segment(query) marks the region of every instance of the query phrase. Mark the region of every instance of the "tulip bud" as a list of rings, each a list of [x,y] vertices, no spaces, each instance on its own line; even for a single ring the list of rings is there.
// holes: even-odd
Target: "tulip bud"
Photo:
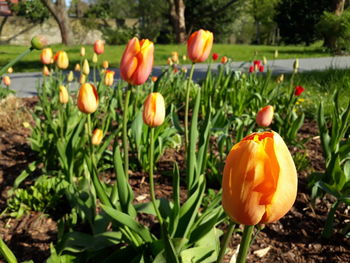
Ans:
[[[186,67],[182,67],[181,70],[183,73],[187,73],[187,68]]]
[[[73,71],[70,71],[67,77],[67,81],[70,82],[72,82],[74,78],[74,76]]]
[[[285,215],[291,208],[296,198],[297,192],[297,174],[293,159],[286,145],[280,135],[274,132],[263,132],[250,134],[233,147],[227,157],[224,169],[222,184],[222,204],[225,211],[233,221],[246,225],[252,225],[270,223],[276,221]]]
[[[55,54],[54,59],[55,63],[56,61],[56,66],[61,69],[67,69],[69,65],[69,61],[67,53],[64,51],[59,51]]]
[[[272,106],[268,105],[259,110],[256,116],[256,122],[259,126],[264,127],[269,127],[273,119],[274,110]]]
[[[11,67],[10,66],[7,70],[7,71],[9,74],[13,73],[13,68]]]
[[[153,64],[153,60],[154,46],[152,42],[147,39],[139,40],[135,37],[129,41],[125,50],[122,57],[120,65],[120,74],[123,80],[127,81],[130,85],[140,85],[144,83],[150,75],[152,68]]]
[[[218,53],[213,53],[212,56],[213,61],[216,61],[219,57]]]
[[[265,56],[263,56],[263,65],[267,65],[267,60]]]
[[[79,80],[79,82],[81,85],[85,83],[86,81],[86,75],[82,74],[81,73]]]
[[[40,59],[42,63],[48,65],[46,64],[51,64],[53,56],[53,53],[51,48],[44,48],[41,53],[40,58]]]
[[[86,55],[85,47],[81,47],[80,52],[80,56],[83,57]]]
[[[225,56],[224,55],[221,59],[221,63],[224,64],[226,64],[228,62],[228,58]]]
[[[92,138],[91,141],[93,145],[98,145],[102,142],[103,136],[103,131],[100,129],[95,129],[92,134]]]
[[[294,95],[296,96],[300,96],[304,91],[305,89],[301,86],[296,86],[295,89]]]
[[[40,36],[36,36],[32,38],[31,43],[31,48],[33,49],[40,50],[46,47],[48,43],[46,39],[44,38],[46,37]]]
[[[65,86],[61,85],[59,87],[60,92],[59,90],[59,97],[60,103],[64,104],[68,103],[69,99],[69,95],[67,90]]]
[[[104,84],[107,86],[112,86],[114,82],[114,76],[115,72],[110,70],[106,70],[104,80]]]
[[[109,67],[109,62],[106,60],[104,60],[102,64],[102,66],[105,70],[106,69]]]
[[[76,63],[75,68],[74,70],[78,72],[81,70],[80,65],[81,64],[77,64]]]
[[[80,111],[84,113],[89,114],[95,112],[97,109],[99,101],[97,90],[95,86],[89,83],[86,83],[82,84],[79,90],[77,101],[77,104]]]
[[[50,74],[50,72],[47,66],[45,66],[47,65],[43,66],[42,73],[44,76],[49,76]]]
[[[89,75],[90,71],[89,64],[87,59],[84,59],[83,64],[82,73],[86,75],[87,76]]]
[[[92,61],[95,65],[98,61],[98,57],[96,53],[94,53],[92,59]]]
[[[183,55],[182,58],[183,61],[186,61],[187,60],[187,56],[185,55]]]
[[[279,53],[277,49],[276,49],[274,53],[274,59],[277,59],[279,55]]]
[[[300,60],[296,59],[293,64],[293,69],[294,73],[297,73],[299,68],[299,61]]]
[[[152,78],[152,82],[156,82],[158,79],[158,77],[156,76],[152,76],[151,80]]]
[[[11,85],[11,80],[9,76],[4,76],[3,79],[3,84],[8,87],[9,86]]]
[[[94,44],[94,52],[98,55],[102,54],[103,52],[104,54],[104,42],[101,40],[96,40]]]
[[[165,104],[163,96],[159,93],[158,92],[154,92],[154,93],[149,94],[144,103],[143,116],[143,120],[145,124],[151,127],[157,127],[161,125],[164,121],[165,117]]]
[[[284,74],[282,74],[278,76],[276,80],[277,83],[279,84],[283,82],[284,80]]]
[[[167,64],[170,66],[174,65],[173,64],[173,62],[171,58],[169,56],[167,59]]]
[[[187,53],[190,60],[194,63],[202,62],[206,60],[210,54],[213,43],[213,35],[214,34],[209,31],[204,30],[200,29],[200,30],[193,33],[188,40],[187,45]]]

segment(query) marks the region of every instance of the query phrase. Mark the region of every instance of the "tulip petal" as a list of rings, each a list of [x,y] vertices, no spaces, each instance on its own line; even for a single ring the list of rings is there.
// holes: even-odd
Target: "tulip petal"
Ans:
[[[142,84],[146,81],[152,70],[153,63],[154,45],[151,41],[147,40],[142,40],[141,43],[141,49],[139,53],[136,58],[137,58],[137,69],[134,73],[131,78],[133,83],[131,84],[135,85],[139,85]]]
[[[140,44],[137,38],[135,37],[129,41],[123,54],[123,56],[121,60],[120,71],[121,76],[125,81],[129,82],[136,69],[138,65],[138,61],[136,57],[139,52],[140,52]]]

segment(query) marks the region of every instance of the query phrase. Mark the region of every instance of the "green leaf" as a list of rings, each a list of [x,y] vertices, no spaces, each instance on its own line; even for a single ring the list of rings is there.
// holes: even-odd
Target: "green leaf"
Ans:
[[[112,218],[114,222],[117,226],[122,227],[126,226],[132,230],[136,233],[146,242],[151,242],[155,239],[154,238],[147,228],[136,221],[135,221],[133,217],[129,216],[129,215],[112,208],[108,207],[104,205],[100,205],[106,213]]]
[[[0,236],[0,253],[8,263],[17,263],[17,259],[16,258],[12,252],[5,243]]]

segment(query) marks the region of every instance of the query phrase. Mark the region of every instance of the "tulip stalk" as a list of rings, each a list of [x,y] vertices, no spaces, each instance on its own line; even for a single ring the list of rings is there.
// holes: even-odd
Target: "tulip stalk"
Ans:
[[[189,77],[187,84],[186,90],[186,94],[185,111],[185,121],[184,119],[185,127],[185,147],[187,150],[188,140],[189,142],[188,133],[188,117],[189,105],[190,87],[190,83],[192,79],[195,66],[195,63],[192,63],[192,64]]]
[[[92,131],[91,118],[91,114],[88,114],[87,119],[87,130],[89,142],[90,149],[89,150],[90,159],[92,164],[91,166],[92,177],[93,183],[98,196],[102,203],[103,204],[112,207],[112,205],[108,197],[105,192],[101,183],[99,180],[98,175],[96,163],[92,141]]]
[[[244,263],[246,262],[246,258],[248,253],[251,242],[251,237],[254,229],[254,225],[245,225],[242,238],[240,245],[239,251],[237,256],[236,263]]]
[[[221,248],[220,247],[219,255],[217,261],[217,263],[222,263],[225,255],[225,252],[228,246],[230,240],[235,228],[236,224],[230,220],[229,226],[227,231],[224,237]]]
[[[163,220],[157,206],[156,205],[155,201],[156,201],[155,195],[154,184],[154,172],[153,174],[154,166],[154,128],[151,127],[150,142],[149,161],[150,159],[149,172],[150,187],[151,201],[152,203],[157,216],[158,220],[161,226],[163,224]]]
[[[124,171],[126,176],[128,177],[129,164],[128,151],[128,141],[127,132],[128,114],[128,107],[130,98],[131,90],[131,86],[128,86],[126,92],[125,102],[124,106],[123,117],[123,132],[122,130],[123,138],[124,157]]]
[[[1,76],[5,73],[7,72],[8,68],[10,68],[12,66],[28,54],[34,49],[31,47],[30,47],[21,54],[19,55],[14,59],[4,66],[0,71],[0,76]]]

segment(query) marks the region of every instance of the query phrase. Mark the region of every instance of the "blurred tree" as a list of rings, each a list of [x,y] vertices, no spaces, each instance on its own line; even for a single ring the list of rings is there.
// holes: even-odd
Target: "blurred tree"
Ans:
[[[186,26],[187,34],[191,34],[190,33],[201,28],[208,30],[214,33],[215,40],[221,42],[227,39],[227,37],[231,34],[233,22],[236,17],[234,12],[235,8],[235,5],[239,4],[239,0],[186,0],[185,3],[186,7],[185,12]]]
[[[277,5],[276,9],[276,13],[275,20],[279,28],[282,41],[288,44],[295,44],[304,43],[308,45],[312,43],[320,37],[317,35],[316,24],[319,22],[320,18],[324,11],[328,11],[331,9],[331,5],[330,1],[326,0],[321,0],[317,1],[311,0],[281,0]]]
[[[170,20],[172,24],[176,39],[176,43],[181,43],[185,42],[186,38],[185,7],[185,0],[168,0],[169,8],[169,12]]]
[[[56,21],[59,27],[61,33],[62,43],[66,45],[74,44],[73,43],[73,36],[71,27],[69,21],[65,0],[41,0],[41,1],[48,9]]]
[[[40,0],[29,0],[25,1],[20,1],[17,3],[11,3],[9,0],[10,4],[10,7],[14,14],[18,16],[22,16],[26,18],[30,21],[34,23],[41,23],[45,20],[49,18],[50,14],[47,9],[42,3]]]

